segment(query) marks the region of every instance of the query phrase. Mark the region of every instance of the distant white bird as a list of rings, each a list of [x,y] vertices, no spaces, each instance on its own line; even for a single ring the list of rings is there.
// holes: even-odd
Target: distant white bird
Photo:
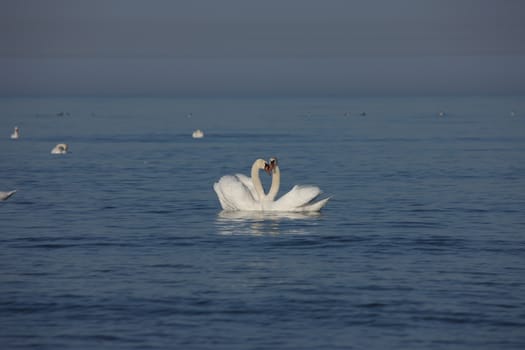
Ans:
[[[15,192],[16,194],[16,190],[12,190],[14,191],[5,192],[1,192],[0,190],[0,200],[6,200],[11,197]]]
[[[19,127],[16,126],[14,129],[13,135],[12,133],[11,135],[11,139],[18,139],[19,137]]]
[[[198,129],[194,131],[193,130],[192,137],[195,138],[203,138],[204,136],[204,134],[202,130]]]
[[[57,144],[51,151],[51,154],[66,154],[68,150],[68,145],[63,143],[59,143],[61,144]]]

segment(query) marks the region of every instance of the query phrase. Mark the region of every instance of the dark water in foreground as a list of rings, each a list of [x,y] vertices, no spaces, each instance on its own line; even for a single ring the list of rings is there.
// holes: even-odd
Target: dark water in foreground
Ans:
[[[525,349],[525,98],[412,99],[234,100],[164,100],[160,99],[84,100],[0,100],[0,191],[19,190],[10,200],[0,203],[0,342],[3,348],[73,349],[116,348],[131,349]],[[333,197],[320,215],[230,215],[221,213],[212,185],[222,174],[247,173],[254,158],[278,156],[282,172],[281,195],[295,184],[316,184]],[[48,152],[58,142],[70,143],[71,154],[55,157]],[[15,142],[8,138],[15,124],[21,128],[21,138]],[[191,139],[191,132],[200,127],[207,135],[201,140]]]

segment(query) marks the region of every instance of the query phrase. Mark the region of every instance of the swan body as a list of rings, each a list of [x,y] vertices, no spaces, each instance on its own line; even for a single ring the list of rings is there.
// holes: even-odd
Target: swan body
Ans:
[[[68,151],[68,145],[63,143],[59,143],[61,144],[57,144],[51,151],[51,154],[66,154]]]
[[[242,174],[232,175],[226,175],[222,177],[213,186],[222,208],[227,211],[233,211],[244,210],[253,211],[262,210],[261,203],[261,199],[265,196],[262,184],[258,173],[262,169],[269,171],[269,165],[264,159],[258,159],[252,164],[251,173],[251,179]]]
[[[15,127],[13,133],[12,135],[11,133],[11,139],[18,139],[20,135],[19,134],[19,128],[17,127]]]
[[[18,191],[15,190],[11,190],[13,191],[3,192],[0,191],[0,200],[6,200],[12,196],[12,195]]]
[[[194,131],[193,130],[192,137],[195,138],[203,138],[204,136],[204,134],[202,130],[198,129]]]

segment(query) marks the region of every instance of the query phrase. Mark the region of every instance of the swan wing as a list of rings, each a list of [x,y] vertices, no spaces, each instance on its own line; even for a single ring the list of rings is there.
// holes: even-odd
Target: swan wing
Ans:
[[[331,197],[326,197],[328,198],[325,198],[316,202],[311,203],[307,205],[301,207],[297,209],[297,211],[304,212],[317,212],[321,210],[326,204],[330,198]]]
[[[231,208],[229,203],[224,194],[222,189],[222,185],[220,181],[215,183],[214,182],[213,188],[216,193],[222,208],[225,210],[231,210],[234,208]]]
[[[256,210],[260,209],[260,205],[258,205],[258,201],[254,198],[249,188],[235,176],[231,175],[226,175],[221,177],[218,182],[214,184],[214,189],[219,199],[221,205],[223,209],[228,211],[245,210]]]
[[[255,187],[251,178],[243,174],[236,174],[235,176],[250,192],[253,198],[256,199],[258,198],[257,191],[256,193]]]
[[[295,185],[291,190],[276,201],[272,204],[272,209],[276,210],[289,211],[315,211],[316,207],[310,207],[313,202],[322,192],[319,187],[313,186]]]

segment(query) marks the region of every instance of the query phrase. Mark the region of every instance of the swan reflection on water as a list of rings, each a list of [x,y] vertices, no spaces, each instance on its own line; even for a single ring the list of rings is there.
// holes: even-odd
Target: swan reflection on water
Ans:
[[[221,211],[218,215],[216,222],[218,227],[218,233],[225,235],[265,235],[288,234],[308,234],[308,227],[304,225],[304,221],[314,220],[322,216],[319,212],[306,212],[302,213],[296,212],[272,212],[250,211]]]

